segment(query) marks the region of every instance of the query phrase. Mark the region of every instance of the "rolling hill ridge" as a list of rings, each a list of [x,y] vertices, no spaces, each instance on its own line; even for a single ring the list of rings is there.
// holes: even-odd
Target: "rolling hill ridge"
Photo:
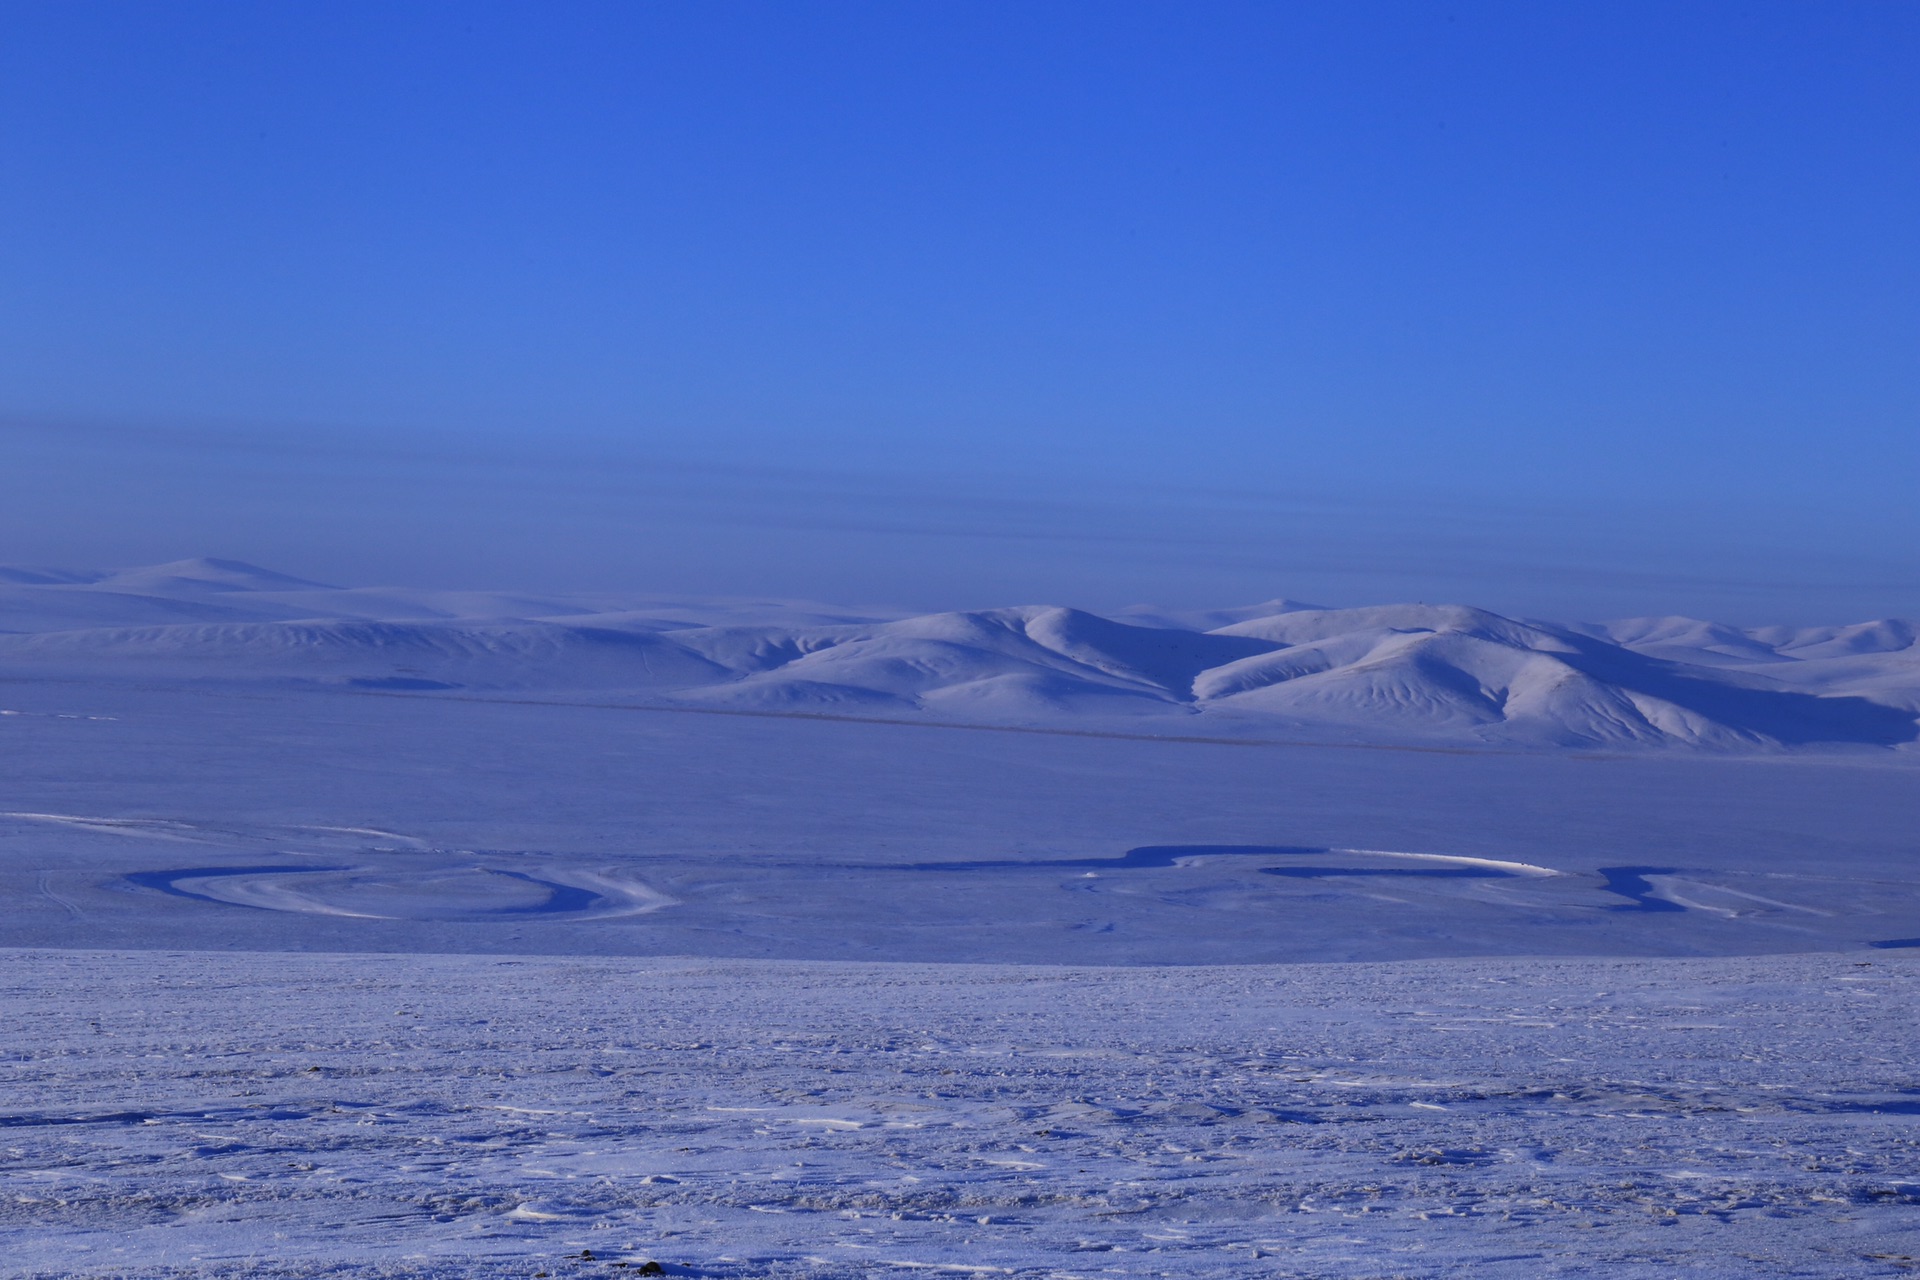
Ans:
[[[589,695],[713,709],[932,717],[1027,726],[1125,722],[1141,731],[1236,736],[1331,734],[1354,740],[1478,742],[1519,746],[1771,750],[1825,746],[1900,748],[1920,741],[1920,655],[1914,623],[1891,619],[1822,628],[1738,628],[1684,617],[1565,624],[1516,619],[1468,606],[1412,604],[1325,610],[1289,601],[1183,617],[1140,608],[1114,618],[1063,606],[1028,606],[904,616],[785,601],[549,596],[330,587],[232,561],[189,561],[112,573],[0,568],[0,672],[16,679],[55,675],[261,682],[312,688],[421,693]]]

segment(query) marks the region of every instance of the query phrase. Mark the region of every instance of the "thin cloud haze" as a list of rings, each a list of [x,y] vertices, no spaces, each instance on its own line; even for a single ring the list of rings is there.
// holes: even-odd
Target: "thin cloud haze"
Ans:
[[[1907,599],[1911,578],[1897,561],[1865,554],[1821,558],[1803,549],[1743,546],[1718,529],[1660,530],[1658,509],[1637,530],[1619,530],[1620,514],[1400,495],[1314,495],[1089,480],[1061,489],[1020,477],[768,465],[652,457],[574,441],[471,440],[414,432],[390,438],[355,432],[15,422],[0,427],[15,452],[8,534],[19,561],[62,564],[73,557],[39,532],[91,509],[86,527],[112,528],[114,511],[141,500],[126,487],[155,484],[166,497],[140,530],[183,554],[204,552],[219,523],[185,516],[271,503],[285,532],[278,540],[245,532],[217,550],[294,566],[333,581],[445,581],[475,587],[648,587],[729,594],[779,592],[843,599],[889,599],[924,607],[1058,598],[1108,607],[1144,601],[1194,608],[1283,595],[1356,603],[1447,595],[1536,614],[1579,616],[1661,611],[1717,612],[1746,621],[1835,621]],[[135,563],[149,542],[100,539],[87,563]],[[437,561],[414,550],[407,531],[425,524],[442,545],[475,549]],[[672,561],[699,543],[722,553],[694,563],[700,579]],[[491,543],[506,526],[518,531],[510,553]]]

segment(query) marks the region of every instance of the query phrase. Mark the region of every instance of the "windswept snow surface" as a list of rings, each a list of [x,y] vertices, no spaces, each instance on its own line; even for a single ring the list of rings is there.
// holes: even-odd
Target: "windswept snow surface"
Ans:
[[[0,585],[0,1273],[44,1278],[609,1276],[648,1258],[705,1276],[1839,1277],[1912,1274],[1920,1257],[1920,1106],[1913,964],[1920,958],[1920,752],[1911,751],[1915,650],[1905,624],[1746,631],[1675,619],[1557,627],[1453,607],[1323,610],[1288,602],[1194,616],[1020,608],[915,617],[789,602],[586,599],[330,588],[223,561],[112,574],[7,570]]]
[[[8,1275],[23,1277],[612,1277],[647,1261],[709,1277],[1408,1277],[1412,1278],[1910,1276],[1920,1244],[1912,961],[1827,956],[1672,962],[1506,960],[1425,964],[1161,969],[888,966],[538,958],[283,956],[30,951],[5,954],[3,998],[28,1035],[7,1046],[0,1182]]]
[[[333,588],[231,561],[203,560],[108,573],[13,568],[0,575],[0,675],[86,672],[488,696],[535,693],[647,700],[745,712],[927,717],[1036,726],[1131,721],[1144,732],[1251,737],[1266,735],[1583,747],[1685,747],[1743,751],[1803,747],[1905,747],[1920,739],[1920,655],[1912,623],[1894,620],[1813,629],[1744,629],[1678,618],[1570,625],[1516,620],[1465,606],[1404,605],[1328,610],[1279,599],[1245,608],[1177,615],[1141,607],[1113,619],[1062,606],[1026,606],[912,616],[785,602],[590,598]]]

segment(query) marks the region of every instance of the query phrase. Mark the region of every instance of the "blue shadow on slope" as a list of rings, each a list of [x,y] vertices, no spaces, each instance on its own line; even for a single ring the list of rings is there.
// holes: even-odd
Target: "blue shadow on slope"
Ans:
[[[1606,890],[1629,900],[1629,905],[1612,907],[1616,911],[1664,912],[1684,912],[1686,908],[1676,903],[1652,896],[1655,888],[1646,876],[1673,873],[1673,868],[1645,866],[1623,866],[1597,869],[1604,878]]]
[[[521,907],[499,908],[474,914],[501,915],[525,915],[571,913],[583,911],[602,901],[602,895],[577,887],[544,880],[522,873],[506,871],[497,871],[493,873],[511,877],[547,889],[550,896],[543,902]]]
[[[1114,858],[1086,858],[1021,861],[1006,860],[910,864],[893,868],[901,870],[963,871],[998,869],[1062,868],[1085,869],[1161,869],[1175,867],[1180,859],[1199,856],[1293,857],[1330,854],[1334,849],[1316,846],[1229,845],[1140,846]],[[1514,874],[1497,868],[1467,867],[1403,868],[1373,868],[1326,866],[1285,866],[1259,869],[1262,873],[1297,878],[1374,876],[1440,878],[1505,878]]]
[[[1567,635],[1575,651],[1554,655],[1570,666],[1598,680],[1649,693],[1735,729],[1763,735],[1788,745],[1834,742],[1889,746],[1920,740],[1920,719],[1913,712],[1852,695],[1821,695],[1700,678],[1689,673],[1681,664],[1644,655],[1604,641]]]
[[[1057,869],[1095,870],[1100,869],[1136,870],[1174,868],[1181,858],[1200,856],[1295,857],[1331,854],[1336,850],[1319,846],[1234,845],[1179,845],[1137,847],[1117,857],[1026,860],[989,860],[896,864],[885,869],[908,871],[955,871]],[[1257,869],[1262,874],[1301,879],[1379,877],[1383,878],[1466,879],[1512,878],[1517,874],[1494,867],[1460,866],[1416,867],[1356,867],[1298,864]],[[1655,888],[1647,876],[1673,873],[1673,868],[1650,866],[1623,866],[1598,869],[1605,890],[1627,901],[1605,909],[1619,912],[1685,913],[1685,906],[1654,896]],[[1920,945],[1920,939],[1871,945],[1884,947]]]
[[[1330,848],[1298,846],[1183,845],[1179,846],[1147,846],[1133,849],[1118,857],[1032,860],[992,860],[895,865],[892,869],[915,871],[956,871],[1045,868],[1102,869],[1146,869],[1175,867],[1179,858],[1204,855],[1221,856],[1282,856],[1324,854],[1332,852]]]
[[[1886,940],[1869,942],[1868,946],[1878,949],[1905,949],[1920,948],[1920,937]]]
[[[1514,873],[1492,868],[1467,867],[1405,868],[1357,868],[1310,866],[1288,866],[1261,868],[1261,874],[1295,878],[1376,877],[1455,878],[1510,878]]]

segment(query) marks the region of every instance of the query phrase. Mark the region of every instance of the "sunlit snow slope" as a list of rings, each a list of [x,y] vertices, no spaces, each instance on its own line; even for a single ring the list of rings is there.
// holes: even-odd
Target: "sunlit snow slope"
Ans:
[[[1471,607],[1416,604],[1327,610],[1286,602],[1184,617],[1136,609],[1123,620],[1051,605],[907,616],[865,613],[797,602],[560,596],[330,587],[232,561],[197,560],[110,573],[0,568],[0,674],[126,676],[256,681],[414,694],[604,696],[749,712],[924,717],[1072,728],[1124,716],[1141,732],[1240,736],[1330,734],[1352,739],[1767,749],[1825,744],[1898,748],[1920,738],[1920,656],[1913,623],[1889,620],[1837,627],[1740,629],[1678,617],[1573,625],[1516,620]]]

